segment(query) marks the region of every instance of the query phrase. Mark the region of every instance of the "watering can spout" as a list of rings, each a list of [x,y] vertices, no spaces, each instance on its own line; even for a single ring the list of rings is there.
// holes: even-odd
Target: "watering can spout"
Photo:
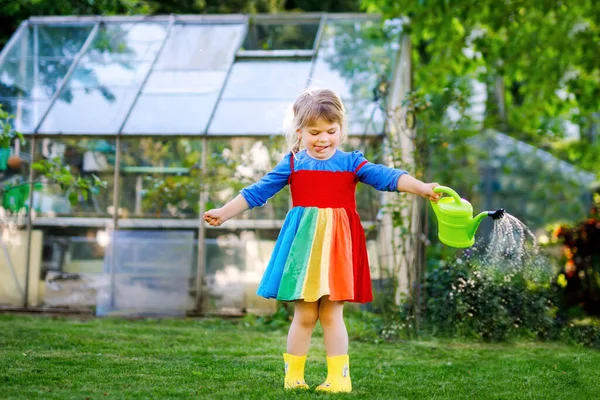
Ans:
[[[483,219],[489,216],[490,216],[490,212],[486,211],[479,213],[478,215],[473,218],[471,226],[469,231],[469,235],[471,239],[474,239],[475,234],[481,223]]]
[[[499,219],[503,217],[505,213],[505,211],[502,207],[501,209],[494,211],[490,211],[488,212],[488,216],[492,217],[493,220],[495,220]]]
[[[501,209],[494,211],[486,211],[482,212],[473,218],[471,229],[469,233],[471,238],[474,238],[475,234],[483,219],[487,217],[490,217],[495,220],[502,218],[504,215],[505,211],[502,207]]]

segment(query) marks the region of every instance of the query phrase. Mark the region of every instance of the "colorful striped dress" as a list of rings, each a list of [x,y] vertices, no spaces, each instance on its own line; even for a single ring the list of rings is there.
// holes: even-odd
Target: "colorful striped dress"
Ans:
[[[275,245],[272,255],[257,291],[260,296],[285,301],[302,300],[313,303],[327,294],[332,301],[347,301],[363,303],[372,301],[372,291],[365,236],[356,207],[355,189],[358,182],[363,182],[383,191],[396,191],[399,177],[406,172],[368,162],[360,152],[346,152],[339,150],[327,160],[313,159],[304,150],[293,156],[289,154],[270,172],[258,182],[242,190],[242,194],[251,208],[264,205],[266,201],[285,186],[290,185],[293,207],[287,215]]]

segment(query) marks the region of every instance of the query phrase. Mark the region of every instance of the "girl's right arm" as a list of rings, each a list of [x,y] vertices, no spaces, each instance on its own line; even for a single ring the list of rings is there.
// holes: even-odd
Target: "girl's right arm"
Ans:
[[[215,227],[219,226],[228,220],[245,211],[249,209],[249,206],[244,197],[241,194],[220,208],[210,210],[204,213],[204,220],[210,225]]]
[[[219,226],[226,221],[247,210],[255,207],[262,206],[274,195],[287,185],[290,173],[290,155],[288,154],[282,159],[274,169],[264,176],[261,180],[250,186],[243,189],[237,197],[220,208],[210,210],[204,213],[204,220],[212,226]]]

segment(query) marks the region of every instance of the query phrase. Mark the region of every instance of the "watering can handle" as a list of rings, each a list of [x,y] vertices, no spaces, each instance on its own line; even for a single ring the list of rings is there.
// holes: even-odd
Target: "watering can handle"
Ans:
[[[434,192],[439,193],[444,193],[449,195],[454,198],[455,202],[460,204],[461,203],[461,199],[457,192],[455,191],[449,187],[443,186],[438,186],[433,189]]]

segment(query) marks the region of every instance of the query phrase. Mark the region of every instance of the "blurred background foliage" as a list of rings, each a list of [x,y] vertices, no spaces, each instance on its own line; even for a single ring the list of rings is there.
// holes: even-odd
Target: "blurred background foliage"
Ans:
[[[563,335],[581,338],[579,333],[569,334],[575,325],[568,321],[598,312],[595,298],[600,282],[593,257],[581,257],[584,247],[600,247],[597,235],[592,235],[588,228],[596,223],[579,223],[588,217],[598,170],[594,163],[600,158],[599,119],[600,70],[595,60],[600,46],[599,5],[591,0],[577,2],[545,1],[496,2],[492,0],[479,2],[436,0],[363,0],[362,5],[367,11],[381,13],[388,19],[402,18],[404,32],[410,35],[412,50],[412,90],[403,104],[417,121],[414,143],[417,174],[427,181],[437,181],[453,187],[473,203],[476,210],[504,207],[535,231],[546,252],[557,261],[558,271],[544,283],[534,283],[518,277],[508,282],[475,276],[476,267],[458,262],[463,254],[435,244],[435,226],[428,235],[434,244],[426,246],[427,268],[419,281],[425,295],[402,306],[388,322],[386,333],[406,329],[413,333],[419,330],[418,309],[431,332],[472,336],[490,340],[501,340],[526,331],[537,337],[555,337]],[[572,282],[563,279],[575,261],[561,261],[564,239],[567,254],[579,254],[576,272],[569,272]],[[553,240],[548,236],[557,226],[581,239],[575,245],[563,237]],[[598,344],[598,324],[588,324],[592,336]],[[394,149],[394,158],[401,160],[402,149]],[[489,221],[480,231],[491,230]]]

